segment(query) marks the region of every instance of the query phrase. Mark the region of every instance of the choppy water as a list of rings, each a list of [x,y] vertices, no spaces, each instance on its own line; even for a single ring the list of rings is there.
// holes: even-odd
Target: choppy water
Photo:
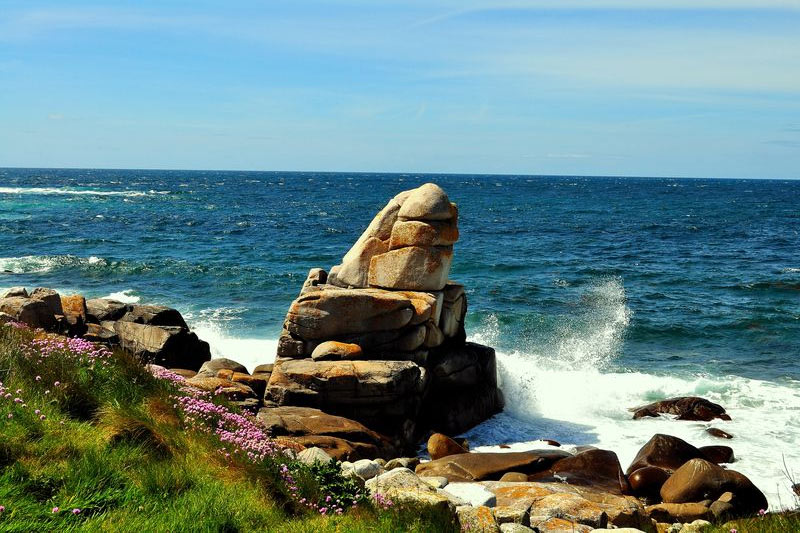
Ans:
[[[469,433],[472,442],[486,445],[551,438],[574,444],[597,444],[617,451],[625,467],[640,446],[655,432],[671,433],[697,444],[731,444],[740,460],[733,466],[751,477],[767,494],[773,507],[794,505],[784,467],[800,470],[800,181],[437,175],[0,169],[0,286],[50,286],[63,291],[162,303],[179,308],[215,351],[251,365],[271,360],[283,316],[310,267],[335,265],[376,213],[395,193],[431,180],[439,183],[460,206],[460,236],[451,277],[467,285],[470,308],[466,330],[471,337],[498,347],[502,385],[510,401],[506,412]],[[700,394],[727,407],[734,421],[714,423],[737,437],[724,443],[703,433],[710,424],[659,420],[631,421],[627,408],[670,395]]]

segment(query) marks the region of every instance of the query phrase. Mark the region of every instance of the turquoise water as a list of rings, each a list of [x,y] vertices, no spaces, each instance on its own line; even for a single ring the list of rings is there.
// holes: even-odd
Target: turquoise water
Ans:
[[[63,291],[161,303],[179,308],[217,353],[253,363],[270,360],[285,311],[310,268],[336,265],[379,209],[396,193],[431,180],[441,185],[459,206],[461,238],[456,246],[452,278],[466,285],[469,299],[468,335],[498,347],[503,388],[513,399],[507,412],[471,434],[476,443],[555,438],[578,444],[592,442],[608,446],[627,458],[656,430],[680,435],[697,444],[708,444],[703,425],[659,420],[631,424],[626,408],[669,394],[701,394],[727,406],[735,419],[725,429],[743,436],[732,445],[741,459],[736,467],[761,482],[774,505],[791,503],[781,479],[781,452],[800,469],[800,384],[800,181],[449,175],[0,169],[0,286],[51,286]]]

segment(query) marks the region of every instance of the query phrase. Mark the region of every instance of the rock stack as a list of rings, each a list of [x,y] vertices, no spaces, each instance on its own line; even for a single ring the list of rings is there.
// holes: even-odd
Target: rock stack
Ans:
[[[454,245],[458,238],[458,210],[439,186],[427,184],[395,196],[375,217],[341,262],[329,272],[312,268],[296,300],[290,305],[279,342],[276,361],[266,392],[267,405],[316,407],[332,414],[352,418],[381,433],[391,436],[400,447],[412,446],[428,428],[456,435],[501,410],[503,399],[496,382],[494,349],[465,341],[464,320],[468,306],[463,285],[448,280]]]

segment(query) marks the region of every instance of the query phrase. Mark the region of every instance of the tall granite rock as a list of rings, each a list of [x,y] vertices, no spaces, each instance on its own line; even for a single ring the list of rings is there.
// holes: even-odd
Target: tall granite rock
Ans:
[[[428,429],[456,435],[502,410],[503,400],[496,381],[495,354],[493,348],[465,342],[464,320],[468,306],[463,285],[448,280],[454,247],[458,237],[458,210],[439,186],[427,183],[419,188],[397,194],[375,217],[366,230],[331,273],[312,268],[297,299],[290,306],[279,342],[276,361],[266,392],[267,405],[315,407],[331,414],[353,418],[370,428],[393,438],[400,447],[412,446]]]

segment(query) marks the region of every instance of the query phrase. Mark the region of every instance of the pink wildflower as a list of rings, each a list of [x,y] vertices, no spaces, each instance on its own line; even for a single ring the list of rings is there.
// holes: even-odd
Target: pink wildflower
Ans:
[[[54,513],[58,513],[60,511],[59,507],[53,507],[51,512]]]
[[[77,515],[81,513],[81,509],[77,508],[73,508],[71,512],[72,512],[73,515]]]

